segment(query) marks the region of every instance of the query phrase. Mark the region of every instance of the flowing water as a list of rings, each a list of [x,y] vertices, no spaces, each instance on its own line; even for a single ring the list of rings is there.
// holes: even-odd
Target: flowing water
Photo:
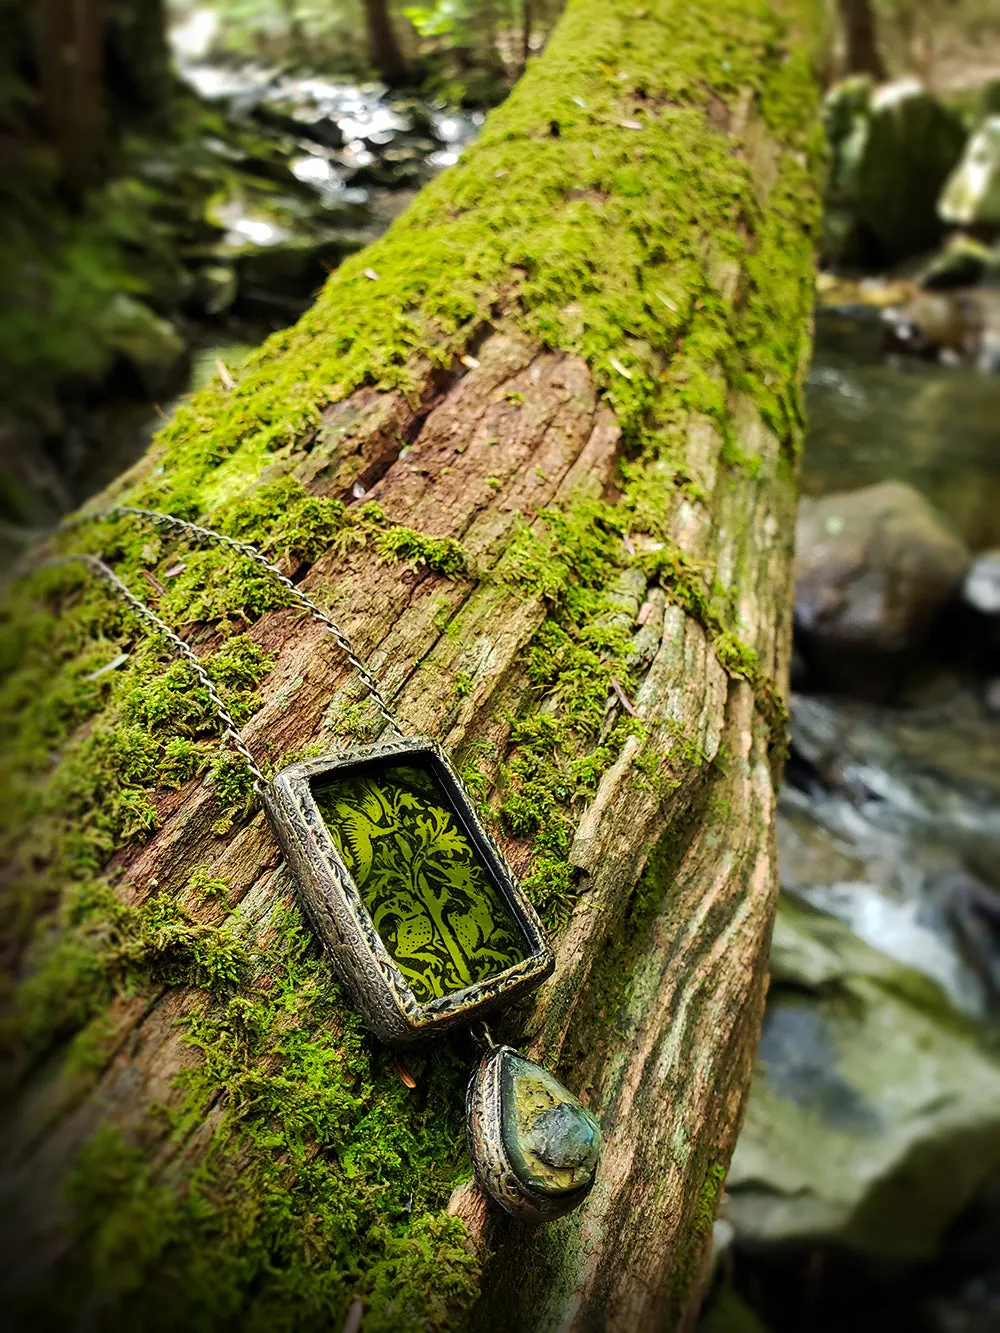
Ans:
[[[800,1197],[859,1197],[933,1216],[940,1171],[961,1173],[978,1182],[963,1210],[949,1219],[940,1246],[916,1262],[880,1259],[893,1245],[851,1242],[850,1223],[821,1240],[806,1227],[775,1242],[736,1245],[736,1286],[774,1333],[896,1330],[900,1333],[983,1333],[1000,1328],[1000,1177],[984,1174],[997,1119],[989,1104],[965,1139],[957,1130],[967,1090],[948,1064],[950,1042],[988,1064],[1000,1038],[1000,717],[987,706],[988,676],[1000,674],[994,640],[970,658],[947,620],[926,651],[916,683],[890,706],[799,693],[792,698],[791,757],[779,799],[779,859],[788,930],[777,927],[771,995],[747,1126],[754,1126],[759,1083],[806,1111],[796,1131],[807,1144],[816,1125],[818,1154],[853,1135],[843,1170],[824,1196],[820,1170]],[[869,309],[819,311],[816,350],[808,387],[810,423],[801,488],[814,497],[889,480],[906,481],[925,495],[975,552],[1000,545],[1000,375],[887,351],[886,322]],[[900,1042],[888,1029],[902,1013],[890,983],[882,1007],[875,991],[807,981],[810,942],[789,974],[782,956],[805,909],[839,925],[802,938],[836,940],[832,977],[849,974],[854,940],[874,950],[861,969],[880,956],[931,982],[940,999],[944,1054],[919,1066],[931,1074],[921,1087],[891,1062]],[[783,1195],[782,1173],[797,1151],[766,1111],[757,1117],[745,1162],[764,1167],[740,1204],[741,1140],[730,1181],[737,1229],[756,1197],[765,1211]],[[822,1123],[831,1089],[860,1112],[850,1124]],[[849,1081],[861,1060],[876,1070],[862,1099]],[[883,1228],[905,1230],[909,1216],[887,1210]],[[772,1129],[775,1135],[771,1159],[759,1155]],[[955,1157],[934,1155],[944,1141]],[[896,1151],[900,1141],[923,1147]]]

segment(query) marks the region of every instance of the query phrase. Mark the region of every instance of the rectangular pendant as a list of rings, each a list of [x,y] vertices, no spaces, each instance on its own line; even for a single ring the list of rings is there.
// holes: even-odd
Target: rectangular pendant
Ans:
[[[433,740],[418,738],[384,742],[295,764],[281,771],[265,789],[264,803],[273,831],[296,880],[302,905],[326,948],[337,973],[368,1025],[385,1042],[399,1047],[483,1017],[539,984],[552,970],[554,961],[537,916],[476,812],[468,792],[439,746]]]

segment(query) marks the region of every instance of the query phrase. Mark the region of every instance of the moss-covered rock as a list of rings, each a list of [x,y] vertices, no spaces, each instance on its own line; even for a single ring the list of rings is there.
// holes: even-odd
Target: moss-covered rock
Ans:
[[[826,97],[825,124],[832,151],[824,235],[824,256],[830,263],[874,267],[892,263],[931,248],[942,233],[936,210],[938,191],[961,155],[965,132],[960,118],[913,79],[874,87],[868,78],[854,78],[836,86]]]
[[[771,962],[772,988],[748,1113],[729,1176],[731,1214],[739,1239],[756,1244],[830,1239],[881,1257],[912,1258],[932,1255],[945,1228],[1000,1163],[1000,1063],[985,1033],[958,1015],[933,983],[867,946],[835,919],[783,900],[776,920]]]
[[[160,317],[143,302],[120,292],[112,298],[98,320],[95,332],[111,353],[124,358],[136,373],[145,392],[152,397],[176,390],[179,375],[186,358],[186,348],[183,338],[169,321]]]
[[[1000,114],[986,119],[970,138],[961,161],[949,177],[940,196],[938,211],[943,221],[953,225],[995,229],[1000,228]]]

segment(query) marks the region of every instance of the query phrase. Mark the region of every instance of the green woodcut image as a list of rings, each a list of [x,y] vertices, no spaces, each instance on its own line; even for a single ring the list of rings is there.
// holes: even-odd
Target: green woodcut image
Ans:
[[[314,784],[313,796],[379,934],[417,999],[424,1003],[481,982],[526,958],[526,942],[511,912],[431,774],[416,766],[399,764]]]

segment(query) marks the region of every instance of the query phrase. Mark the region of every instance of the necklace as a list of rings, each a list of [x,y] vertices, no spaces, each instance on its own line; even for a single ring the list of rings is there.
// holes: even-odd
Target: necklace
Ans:
[[[292,764],[268,779],[257,763],[194,650],[99,557],[88,552],[54,556],[44,564],[83,563],[124,602],[148,630],[164,638],[193,670],[222,723],[222,736],[239,751],[296,885],[298,900],[340,981],[373,1034],[391,1047],[405,1047],[460,1026],[475,1026],[485,1049],[470,1078],[466,1101],[466,1135],[477,1183],[486,1196],[515,1217],[537,1221],[553,1219],[580,1205],[594,1183],[602,1145],[601,1129],[589,1111],[546,1069],[509,1047],[494,1043],[484,1019],[540,984],[553,971],[554,959],[539,920],[478,813],[468,791],[443,749],[431,738],[406,736],[372,675],[336,622],[252,545],[168,514],[119,504],[64,525],[63,531],[96,520],[131,517],[196,541],[232,550],[262,567],[330,632],[360,678],[391,734],[388,739]]]

